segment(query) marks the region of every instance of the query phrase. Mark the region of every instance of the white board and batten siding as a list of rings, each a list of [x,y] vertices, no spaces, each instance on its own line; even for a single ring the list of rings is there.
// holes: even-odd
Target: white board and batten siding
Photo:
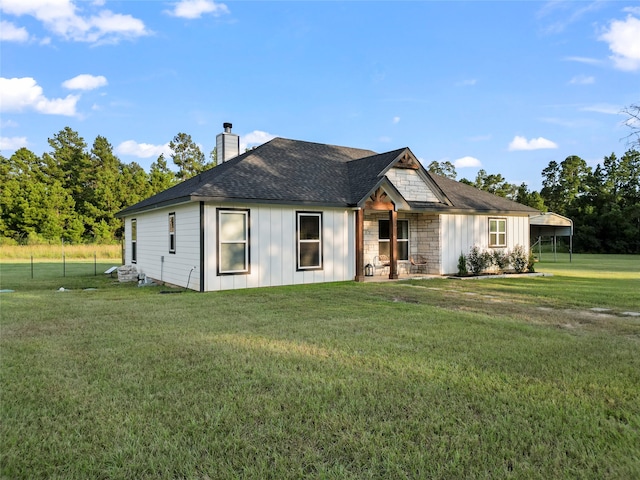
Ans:
[[[212,291],[245,288],[317,283],[352,280],[355,276],[355,244],[351,239],[355,238],[355,215],[353,211],[342,209],[263,205],[250,205],[238,204],[221,206],[212,204],[205,204],[205,291]],[[217,208],[244,209],[249,210],[250,248],[250,274],[217,275]],[[322,235],[323,269],[298,271],[296,257],[296,211],[322,212]]]
[[[453,274],[457,272],[458,259],[461,253],[468,254],[472,247],[477,246],[481,249],[489,250],[489,218],[506,218],[506,247],[497,249],[510,251],[517,245],[523,246],[528,253],[529,247],[529,216],[443,214],[442,214],[440,214],[440,241],[441,269],[440,274]]]
[[[137,219],[137,261],[136,265],[139,273],[144,273],[150,278],[181,287],[187,287],[196,291],[200,290],[200,222],[199,203],[187,203],[141,213],[127,218],[125,224],[125,259],[127,264],[131,264],[131,219]],[[169,240],[169,213],[175,213],[175,253],[170,253]]]

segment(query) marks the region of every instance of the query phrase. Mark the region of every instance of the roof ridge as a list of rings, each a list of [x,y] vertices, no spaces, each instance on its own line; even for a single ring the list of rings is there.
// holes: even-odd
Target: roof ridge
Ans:
[[[314,142],[310,141],[293,139],[284,137],[276,137],[272,140],[283,140],[291,142],[308,144],[313,145],[324,147],[336,148],[355,151],[360,151],[374,154],[375,155],[377,154],[374,150],[367,149],[342,145],[330,144],[326,143]]]

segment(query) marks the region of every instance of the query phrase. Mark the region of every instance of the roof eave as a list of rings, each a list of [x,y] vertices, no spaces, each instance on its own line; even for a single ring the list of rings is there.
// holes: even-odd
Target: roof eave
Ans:
[[[316,201],[289,199],[255,199],[247,198],[225,197],[198,196],[191,198],[195,201],[201,201],[209,203],[228,204],[272,205],[302,206],[311,207],[315,207],[319,208],[323,207],[332,208],[352,208],[357,205],[345,202],[334,202]]]
[[[115,218],[122,218],[130,216],[136,214],[159,209],[175,205],[189,202],[194,201],[194,197],[190,196],[185,196],[181,197],[175,198],[162,202],[154,203],[153,204],[135,208],[135,205],[131,207],[128,207],[115,214]]]
[[[495,209],[480,209],[468,208],[452,207],[440,204],[432,206],[418,206],[410,204],[410,210],[414,212],[434,213],[455,214],[480,215],[492,215],[515,216],[529,217],[532,213],[531,211]]]

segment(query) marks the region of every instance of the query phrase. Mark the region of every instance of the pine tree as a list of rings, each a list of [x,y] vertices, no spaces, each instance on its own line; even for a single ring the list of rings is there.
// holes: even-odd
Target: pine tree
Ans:
[[[198,145],[192,139],[190,135],[183,133],[178,133],[169,144],[172,151],[171,157],[174,163],[179,169],[176,175],[179,180],[184,180],[194,176],[207,168],[205,164],[205,157]]]

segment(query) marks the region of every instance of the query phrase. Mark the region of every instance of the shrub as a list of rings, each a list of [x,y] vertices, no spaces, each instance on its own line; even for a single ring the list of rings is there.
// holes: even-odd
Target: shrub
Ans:
[[[458,260],[458,276],[464,276],[468,275],[467,263],[467,259],[465,255],[461,251],[461,253]]]
[[[509,267],[510,263],[510,257],[508,253],[503,250],[494,250],[492,253],[492,264],[496,266],[500,271],[504,271]]]
[[[532,251],[531,250],[528,257],[527,270],[529,272],[534,273],[535,271],[534,265],[535,261],[535,259],[534,255]]]
[[[468,267],[472,274],[478,275],[484,271],[487,267],[491,265],[492,260],[492,256],[490,252],[485,251],[481,251],[477,245],[471,248],[470,252],[467,256],[467,263]]]
[[[516,245],[513,250],[510,254],[510,259],[514,269],[518,273],[523,273],[527,269],[529,261],[524,247],[520,245]]]
[[[8,237],[0,237],[0,246],[13,246],[18,245],[18,243],[15,239]]]

